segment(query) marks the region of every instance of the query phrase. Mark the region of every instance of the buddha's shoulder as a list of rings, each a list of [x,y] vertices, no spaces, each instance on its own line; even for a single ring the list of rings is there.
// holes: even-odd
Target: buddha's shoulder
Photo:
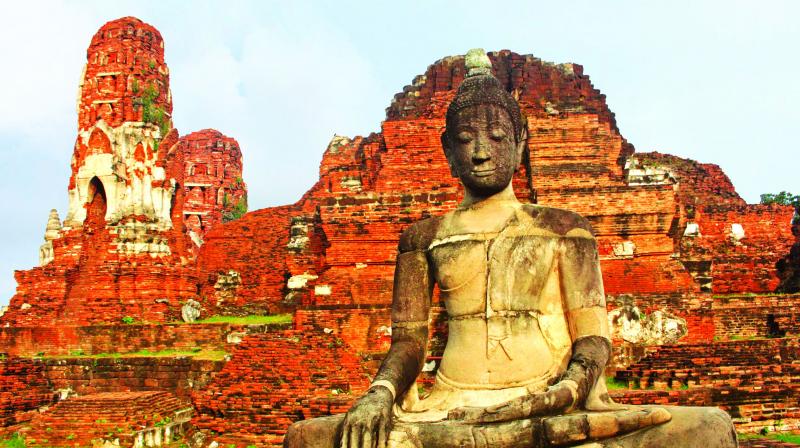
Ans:
[[[570,210],[531,204],[526,204],[522,206],[522,210],[533,219],[535,227],[551,232],[559,236],[566,237],[576,237],[594,239],[594,234],[592,228],[588,220],[579,214]]]
[[[444,216],[434,216],[416,222],[404,230],[401,235],[398,248],[401,253],[418,250],[425,250],[430,246],[436,235]]]

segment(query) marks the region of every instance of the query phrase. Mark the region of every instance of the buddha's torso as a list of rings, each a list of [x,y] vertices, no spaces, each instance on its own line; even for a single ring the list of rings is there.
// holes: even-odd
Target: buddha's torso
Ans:
[[[439,381],[448,381],[454,386],[467,389],[499,389],[518,386],[540,389],[553,382],[564,370],[570,355],[571,343],[562,305],[558,268],[559,236],[536,226],[535,221],[516,203],[493,212],[494,219],[470,215],[470,211],[456,211],[444,217],[434,240],[428,248],[428,256],[449,316],[449,332],[447,344],[439,370]]]

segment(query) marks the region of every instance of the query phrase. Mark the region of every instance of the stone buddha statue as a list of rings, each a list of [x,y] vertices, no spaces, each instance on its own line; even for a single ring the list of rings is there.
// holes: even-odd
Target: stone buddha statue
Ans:
[[[519,106],[491,73],[491,62],[482,50],[471,50],[466,57],[468,72],[446,114],[446,129],[440,138],[452,173],[464,186],[464,199],[455,211],[412,224],[401,236],[394,280],[391,347],[367,393],[355,402],[347,414],[296,422],[288,429],[285,447],[404,448],[593,446],[598,447],[737,447],[735,432],[727,414],[715,408],[641,407],[615,405],[609,398],[602,375],[612,350],[596,241],[588,221],[570,211],[519,202],[510,182],[527,146],[527,121]],[[431,392],[421,398],[414,383],[425,361],[432,290],[437,283],[448,314],[448,340]]]

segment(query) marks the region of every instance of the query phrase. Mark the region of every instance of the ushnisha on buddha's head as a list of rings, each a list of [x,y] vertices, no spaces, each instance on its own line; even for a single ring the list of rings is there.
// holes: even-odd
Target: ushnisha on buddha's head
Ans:
[[[440,138],[453,176],[458,178],[471,195],[486,197],[504,190],[510,183],[514,173],[519,165],[527,142],[528,133],[526,120],[517,102],[491,73],[491,62],[482,49],[473,49],[467,53],[465,62],[468,72],[446,113],[446,128]]]

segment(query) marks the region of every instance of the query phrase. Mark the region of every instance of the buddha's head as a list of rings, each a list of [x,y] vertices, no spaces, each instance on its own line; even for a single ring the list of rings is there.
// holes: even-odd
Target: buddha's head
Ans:
[[[470,50],[466,57],[467,76],[460,86],[455,97],[449,106],[446,116],[446,128],[440,138],[453,176],[459,179],[468,191],[474,195],[487,196],[503,190],[509,185],[520,162],[527,143],[527,122],[517,102],[491,73],[491,63],[482,49]]]

